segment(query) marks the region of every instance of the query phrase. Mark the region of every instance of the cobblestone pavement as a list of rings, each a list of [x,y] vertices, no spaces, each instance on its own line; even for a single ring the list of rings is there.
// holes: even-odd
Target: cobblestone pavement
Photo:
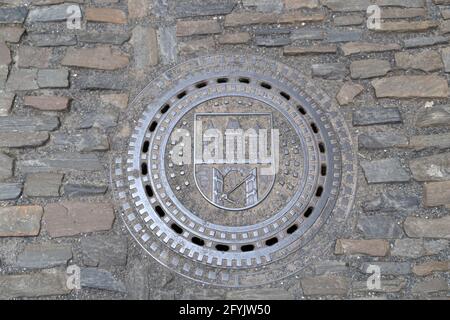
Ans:
[[[259,299],[363,299],[448,299],[450,219],[450,113],[448,80],[450,69],[450,0],[216,0],[196,1],[142,0],[0,0],[0,298],[117,299]],[[146,85],[161,72],[189,58],[218,53],[252,54],[269,57],[298,69],[331,97],[344,114],[358,150],[358,186],[355,204],[345,230],[332,239],[331,252],[326,258],[310,265],[300,274],[266,286],[248,289],[226,289],[204,286],[177,276],[149,258],[131,237],[118,217],[110,186],[111,152],[128,137],[134,124],[122,120],[129,104]],[[367,28],[366,8],[375,3],[381,7],[382,27],[374,30]],[[71,265],[81,267],[81,290],[69,290],[66,285],[66,268]],[[369,290],[366,284],[372,263],[381,267],[381,288]],[[76,28],[78,10],[82,13],[80,28]]]

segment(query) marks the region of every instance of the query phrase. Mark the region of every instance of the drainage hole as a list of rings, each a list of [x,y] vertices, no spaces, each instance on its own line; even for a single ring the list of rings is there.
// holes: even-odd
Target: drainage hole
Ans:
[[[154,194],[152,189],[150,185],[146,185],[145,187],[146,193],[148,197],[153,197]]]
[[[156,205],[155,210],[159,217],[161,217],[161,218],[165,216],[165,212],[164,211],[160,206],[157,206]]]
[[[241,246],[241,250],[242,252],[246,252],[253,251],[255,247],[253,247],[255,246],[250,244],[248,245]]]
[[[180,93],[177,95],[178,100],[179,99],[181,99],[186,96],[187,92],[186,94],[186,91],[184,91]]]
[[[301,106],[299,106],[297,107],[299,112],[303,115],[306,115],[307,113],[305,109]]]
[[[147,153],[149,149],[149,141],[145,141],[143,145],[142,151],[143,153]]]
[[[155,131],[156,127],[157,127],[157,123],[158,122],[154,121],[150,124],[149,131],[151,132]]]
[[[321,197],[321,196],[323,192],[323,187],[321,186],[319,186],[316,191],[316,197]]]
[[[182,234],[183,230],[181,227],[174,223],[171,226],[172,229],[178,234]]]
[[[215,246],[216,250],[225,252],[228,251],[230,250],[228,249],[230,249],[228,245],[218,244]]]
[[[191,242],[199,246],[204,246],[205,244],[204,240],[201,239],[197,237],[193,237],[191,240]]]
[[[148,171],[148,169],[147,162],[146,164],[145,162],[141,164],[141,171],[142,175],[147,175]]]
[[[277,242],[278,244],[278,239],[276,237],[266,240],[266,242],[265,242],[267,246],[272,246],[276,244]]]
[[[322,164],[321,167],[321,174],[322,176],[326,176],[327,172],[327,166],[324,164]]]
[[[226,83],[230,80],[227,78],[218,78],[217,81],[217,83]]]
[[[288,94],[284,92],[280,92],[280,95],[287,100],[290,100],[291,96],[290,98],[290,94],[289,96]]]
[[[313,131],[313,132],[317,134],[319,131],[315,123],[312,123],[310,124]]]
[[[207,86],[207,82],[201,82],[196,84],[196,88],[202,88]]]
[[[161,111],[161,114],[163,114],[167,112],[169,110],[170,106],[167,104],[161,109],[160,113]]]
[[[260,83],[261,87],[262,87],[266,89],[270,89],[268,90],[272,89],[272,86],[269,84],[265,82],[261,82],[263,83]]]
[[[314,209],[314,207],[310,207],[305,211],[304,216],[304,217],[308,218],[312,213]]]
[[[297,224],[296,224],[292,225],[292,226],[288,228],[286,232],[289,234],[293,234],[298,228]]]
[[[239,82],[249,84],[250,83],[250,79],[248,78],[239,78],[238,80]]]
[[[321,153],[325,153],[325,145],[321,142],[319,144],[318,143],[319,149]]]

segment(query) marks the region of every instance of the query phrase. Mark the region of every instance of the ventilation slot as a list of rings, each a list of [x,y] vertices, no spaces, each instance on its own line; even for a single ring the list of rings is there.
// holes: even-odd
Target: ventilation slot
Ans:
[[[192,243],[193,243],[199,246],[204,246],[205,244],[204,240],[201,239],[197,237],[194,237],[191,239]]]
[[[218,78],[217,81],[217,83],[226,83],[230,80],[227,78]]]
[[[299,227],[295,224],[293,225],[292,226],[288,228],[286,232],[289,234],[293,234],[298,228]]]
[[[280,95],[287,100],[290,100],[291,98],[289,94],[288,96],[288,94],[284,92],[280,92]]]
[[[218,244],[215,246],[216,250],[224,252],[230,251],[228,250],[230,249],[228,245]]]
[[[239,78],[238,82],[239,80],[239,82],[249,84],[250,83],[250,79],[248,78]]]
[[[196,84],[196,88],[200,88],[199,89],[207,86],[207,82],[201,82]]]
[[[269,90],[272,89],[272,86],[269,84],[265,82],[263,82],[260,84],[261,86],[262,87]]]
[[[154,195],[153,191],[150,185],[146,185],[145,188],[146,193],[148,197],[153,197]]]
[[[179,99],[181,99],[186,96],[187,92],[186,94],[186,91],[184,91],[180,93],[177,95],[178,100]]]
[[[253,251],[255,247],[253,246],[255,245],[251,245],[251,244],[249,245],[245,245],[241,247],[241,251],[244,252],[248,252]]]
[[[322,176],[326,176],[327,172],[327,166],[324,164],[322,164],[321,167],[321,174]]]
[[[325,146],[321,141],[318,146],[319,146],[319,149],[321,153],[325,153]]]
[[[163,114],[167,112],[169,110],[170,106],[167,104],[161,109],[160,113],[161,111],[161,114]]]
[[[323,187],[321,186],[319,186],[316,191],[316,197],[321,197],[321,196],[323,192]]]
[[[150,132],[154,132],[157,126],[157,122],[155,121],[153,121],[150,125],[149,130]]]
[[[301,106],[299,106],[297,107],[299,112],[303,115],[306,115],[307,113],[305,109]]]
[[[143,145],[142,151],[143,153],[147,153],[149,149],[149,141],[145,141]]]
[[[274,238],[269,239],[265,242],[267,246],[272,246],[276,244],[277,242],[278,244],[278,240],[275,236]]]
[[[147,162],[146,164],[145,162],[141,164],[141,171],[142,175],[147,175],[148,173],[148,169]]]
[[[181,227],[176,224],[172,224],[171,227],[177,234],[182,234],[183,230]]]
[[[309,207],[304,214],[304,217],[308,218],[312,213],[314,209],[313,207]]]
[[[317,134],[319,131],[315,123],[312,123],[310,124],[313,131],[313,132]]]
[[[155,210],[159,217],[161,217],[161,218],[165,216],[165,212],[164,211],[160,206],[157,206],[156,205]]]

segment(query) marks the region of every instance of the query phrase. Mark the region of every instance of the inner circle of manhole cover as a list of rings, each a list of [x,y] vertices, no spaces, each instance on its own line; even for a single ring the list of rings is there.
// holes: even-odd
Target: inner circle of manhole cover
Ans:
[[[256,285],[277,280],[302,269],[314,258],[329,251],[335,236],[345,223],[354,195],[356,174],[352,144],[344,119],[327,96],[300,75],[298,71],[280,63],[258,57],[238,56],[213,56],[191,60],[168,71],[148,85],[130,107],[128,118],[138,122],[126,148],[114,161],[113,176],[114,186],[125,224],[138,243],[153,257],[167,267],[187,277],[209,284],[235,287]]]

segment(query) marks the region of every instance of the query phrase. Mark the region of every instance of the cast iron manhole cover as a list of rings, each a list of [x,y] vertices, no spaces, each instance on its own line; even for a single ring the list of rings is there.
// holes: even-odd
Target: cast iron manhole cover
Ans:
[[[213,56],[191,60],[168,71],[148,85],[131,106],[127,118],[138,121],[125,151],[114,160],[113,177],[117,197],[122,205],[121,212],[127,227],[136,240],[150,255],[169,268],[187,277],[206,283],[224,286],[250,286],[277,280],[302,269],[312,259],[329,250],[335,235],[345,222],[355,191],[355,166],[351,140],[343,118],[328,98],[293,69],[277,62],[258,57],[240,56]]]

